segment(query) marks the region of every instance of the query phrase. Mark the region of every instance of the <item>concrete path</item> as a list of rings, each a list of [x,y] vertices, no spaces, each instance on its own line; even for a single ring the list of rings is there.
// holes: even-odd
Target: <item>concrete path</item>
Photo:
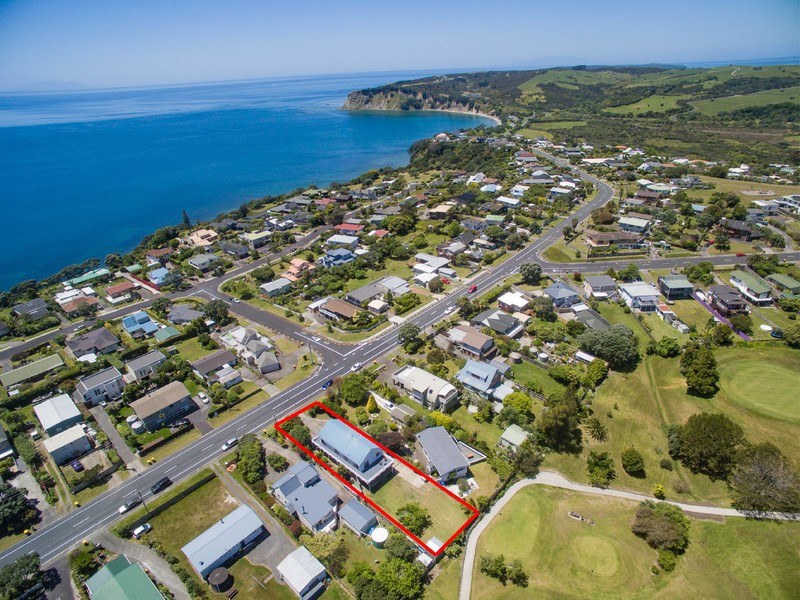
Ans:
[[[133,453],[117,430],[113,423],[106,413],[104,408],[98,405],[89,409],[101,429],[105,432],[121,459],[129,469],[134,468],[141,470],[143,466],[138,456]]]
[[[116,553],[125,555],[133,561],[140,563],[142,567],[150,571],[159,582],[167,587],[177,600],[191,600],[184,585],[176,573],[171,569],[166,561],[161,558],[152,550],[145,545],[126,541],[119,538],[104,529],[91,535],[90,540]]]
[[[541,472],[535,478],[519,481],[512,485],[500,499],[478,523],[469,536],[466,548],[464,561],[462,569],[459,600],[470,600],[472,577],[478,540],[485,529],[495,516],[499,514],[516,493],[527,486],[539,484],[584,493],[622,498],[636,501],[655,500],[652,496],[619,490],[599,488],[587,485],[571,482],[561,475],[553,472]],[[728,517],[749,517],[753,516],[734,509],[681,503],[672,501],[666,501],[689,513]],[[792,514],[770,513],[758,517],[779,520],[800,520],[800,515]]]

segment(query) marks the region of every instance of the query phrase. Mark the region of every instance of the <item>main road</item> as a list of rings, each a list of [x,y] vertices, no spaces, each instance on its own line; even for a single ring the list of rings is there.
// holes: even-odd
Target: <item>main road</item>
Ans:
[[[130,478],[123,483],[37,531],[0,555],[0,565],[8,563],[25,553],[38,552],[45,563],[55,558],[99,528],[108,526],[119,517],[118,506],[140,494],[147,500],[153,483],[165,476],[178,482],[221,456],[223,442],[232,437],[259,431],[286,415],[306,405],[323,393],[321,386],[330,379],[348,373],[356,362],[364,364],[385,354],[397,345],[396,332],[391,329],[357,345],[342,344],[311,336],[304,327],[245,303],[233,303],[230,310],[255,322],[291,336],[312,348],[321,358],[320,364],[314,373],[298,384],[272,397],[250,411],[204,435],[192,444]],[[540,253],[560,237],[564,226],[563,222],[550,229],[529,245],[495,267],[488,269],[470,281],[482,291],[491,288],[518,270],[520,265],[527,262],[535,262],[552,271],[566,266],[541,260]],[[468,294],[466,285],[461,285],[443,298],[414,313],[406,320],[424,328],[446,317],[459,298]],[[221,277],[202,282],[187,291],[171,295],[171,297],[203,296],[230,300],[228,296],[219,291],[221,284],[256,266],[251,264],[234,270]],[[583,176],[597,187],[598,192],[595,198],[581,207],[571,216],[582,222],[595,209],[613,198],[613,188],[584,172]],[[84,324],[68,326],[12,348],[0,352],[1,359],[60,334],[71,332]],[[706,258],[649,260],[648,268],[671,268]],[[152,300],[102,315],[104,319],[118,318],[149,305]],[[311,242],[321,234],[321,228],[280,253],[284,255]],[[606,269],[601,263],[566,265],[569,270]],[[732,258],[721,256],[709,260],[718,264]],[[782,255],[792,260],[800,259],[800,252]],[[264,264],[279,255],[273,255],[260,260],[257,264]]]

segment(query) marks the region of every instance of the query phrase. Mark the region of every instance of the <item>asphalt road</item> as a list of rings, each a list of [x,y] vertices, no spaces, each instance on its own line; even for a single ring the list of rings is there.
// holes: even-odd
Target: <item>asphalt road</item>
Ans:
[[[223,442],[232,437],[258,431],[307,404],[322,393],[322,386],[328,379],[346,374],[357,361],[364,364],[383,355],[397,345],[396,333],[392,328],[372,339],[356,345],[340,344],[324,339],[316,342],[302,326],[245,303],[233,303],[230,310],[255,322],[295,338],[315,350],[322,362],[315,373],[297,385],[278,394],[249,412],[204,435],[197,441],[81,507],[40,529],[28,538],[0,554],[0,565],[7,564],[22,554],[37,551],[46,564],[101,527],[106,527],[119,518],[118,506],[141,493],[146,501],[151,498],[150,486],[165,475],[176,483],[221,456]],[[502,263],[480,274],[469,283],[484,291],[489,289],[517,270],[523,262],[537,262],[549,270],[587,270],[588,266],[577,264],[561,265],[544,261],[538,255],[562,235],[563,222],[546,232],[534,242]],[[451,291],[446,297],[427,306],[406,319],[424,328],[447,316],[446,309],[455,306],[458,298],[468,294],[466,284]],[[174,294],[169,297],[201,296],[231,299],[217,290],[221,284],[277,257],[272,255],[246,267],[240,267],[220,277],[201,282],[189,290]],[[582,174],[599,189],[597,197],[570,216],[582,221],[593,210],[612,198],[614,189],[589,175]],[[84,324],[78,324],[40,337],[35,340],[0,352],[1,359],[63,333],[70,333]],[[707,259],[668,259],[649,261],[632,261],[651,268],[668,268]],[[152,300],[103,315],[103,319],[119,318],[149,305]],[[325,228],[321,228],[278,254],[284,255],[316,239]],[[736,258],[722,256],[710,260],[718,265]],[[790,253],[785,256],[791,260],[800,259],[800,253]],[[591,263],[591,269],[605,269],[604,263]],[[618,267],[619,261],[608,264]]]

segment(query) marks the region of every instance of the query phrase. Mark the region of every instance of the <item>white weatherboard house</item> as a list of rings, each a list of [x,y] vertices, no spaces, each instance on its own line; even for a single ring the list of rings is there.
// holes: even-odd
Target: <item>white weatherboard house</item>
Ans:
[[[447,411],[458,402],[458,390],[445,380],[420,368],[412,366],[405,366],[393,374],[393,382],[407,393],[416,402],[427,408]]]
[[[262,533],[265,527],[255,512],[246,505],[242,505],[230,513],[181,548],[194,569],[204,580],[217,567],[222,565],[242,550]]]

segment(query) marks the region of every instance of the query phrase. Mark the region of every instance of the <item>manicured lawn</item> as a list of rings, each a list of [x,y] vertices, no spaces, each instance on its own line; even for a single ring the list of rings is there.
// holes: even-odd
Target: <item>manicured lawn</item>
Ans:
[[[418,537],[424,542],[435,536],[443,542],[449,539],[466,521],[468,517],[463,511],[461,505],[444,491],[401,463],[396,463],[396,474],[375,492],[365,491],[368,497],[390,515],[396,518],[397,510],[404,505],[413,502],[418,503],[429,512],[433,524]]]
[[[704,306],[694,299],[686,299],[684,300],[676,300],[674,304],[670,307],[680,320],[689,326],[695,325],[699,329],[704,328],[709,319],[713,316]]]
[[[281,353],[285,355],[290,354],[298,350],[300,346],[295,342],[289,338],[282,336],[278,336],[274,341],[275,346],[279,349]]]
[[[382,549],[377,549],[372,543],[369,537],[359,538],[346,526],[342,526],[333,534],[338,538],[343,539],[349,554],[345,569],[347,570],[351,569],[354,563],[358,561],[366,562],[371,565],[380,560],[385,559],[385,553]]]
[[[500,428],[491,423],[482,423],[477,421],[472,414],[470,414],[465,406],[461,406],[456,410],[449,414],[460,423],[465,430],[474,431],[477,435],[479,439],[491,446],[497,443],[502,432]],[[412,400],[408,404],[415,404]]]
[[[666,486],[668,499],[684,498],[726,505],[730,502],[725,482],[712,482],[706,476],[692,474],[679,463],[672,460],[673,471],[662,469],[658,462],[668,457],[665,426],[684,422],[693,414],[704,412],[721,412],[741,426],[747,439],[752,443],[771,442],[796,464],[800,458],[800,438],[797,434],[798,410],[793,391],[800,387],[800,354],[787,348],[759,346],[750,348],[735,347],[715,350],[720,376],[720,391],[711,400],[687,395],[685,381],[679,370],[679,359],[648,358],[631,374],[613,373],[598,390],[592,402],[593,413],[608,427],[608,440],[597,442],[584,433],[584,447],[581,455],[549,454],[544,465],[560,472],[572,480],[587,482],[586,457],[590,450],[609,452],[615,461],[617,477],[611,487],[635,490],[649,494],[656,483]],[[621,468],[620,455],[627,447],[634,447],[642,453],[645,463],[645,478],[631,477]],[[676,494],[673,486],[680,481],[689,488],[686,494]]]
[[[689,195],[693,198],[701,198],[705,200],[709,199],[711,195],[717,192],[730,192],[735,193],[743,200],[751,201],[753,200],[800,193],[800,186],[792,186],[746,181],[740,181],[716,178],[707,176],[700,176],[701,180],[705,183],[713,185],[713,189],[707,190],[690,190]],[[749,196],[741,192],[751,190],[767,190],[772,193],[764,196]]]
[[[281,389],[286,389],[294,385],[295,385],[309,376],[314,372],[314,364],[309,356],[310,352],[308,352],[299,358],[295,370],[290,374],[277,381],[275,385]]]
[[[560,263],[568,263],[577,262],[581,259],[575,257],[575,251],[576,249],[580,251],[583,258],[586,254],[585,249],[575,246],[574,248],[566,245],[563,240],[559,240],[546,249],[543,255],[549,261]]]
[[[4,550],[12,546],[27,537],[23,532],[19,534],[11,535],[0,537],[0,550]]]
[[[473,575],[473,599],[512,600],[534,598],[791,598],[796,590],[796,575],[800,566],[796,545],[800,525],[730,519],[723,523],[691,520],[689,548],[672,573],[661,572],[655,576],[649,573],[657,554],[629,530],[636,507],[636,502],[531,485],[519,492],[485,530],[479,541],[477,554],[504,554],[507,561],[520,559],[529,578],[529,587],[504,586],[478,571],[477,566]],[[596,525],[587,525],[569,517],[568,511],[575,511],[593,520]]]
[[[549,139],[553,139],[553,134],[544,130],[536,129],[524,128],[517,131],[517,135],[518,134],[529,139],[533,139],[537,138],[542,137]]]
[[[640,341],[640,350],[645,348],[650,339],[636,319],[634,313],[625,313],[625,307],[619,305],[614,302],[601,302],[598,311],[606,320],[613,324],[621,323],[629,327]]]
[[[472,493],[476,496],[490,496],[497,486],[499,482],[499,478],[496,473],[492,470],[488,462],[485,461],[471,466],[470,470],[475,481],[478,486],[478,490]]]
[[[197,360],[213,352],[215,350],[207,350],[202,347],[196,337],[191,339],[180,342],[176,345],[176,347],[183,358],[190,362]]]
[[[644,315],[644,323],[650,328],[650,332],[657,341],[664,337],[670,337],[678,339],[682,343],[688,339],[688,335],[680,333],[679,331],[671,326],[654,313]]]

